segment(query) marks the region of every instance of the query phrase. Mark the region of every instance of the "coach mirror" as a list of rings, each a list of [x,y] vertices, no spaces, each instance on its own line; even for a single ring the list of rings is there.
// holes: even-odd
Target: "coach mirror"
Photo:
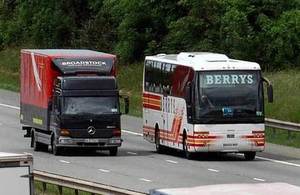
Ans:
[[[273,87],[271,83],[267,78],[263,78],[263,81],[267,83],[267,88],[268,102],[271,103],[273,102]]]
[[[127,96],[124,97],[125,109],[125,114],[128,114],[129,112],[129,97]]]

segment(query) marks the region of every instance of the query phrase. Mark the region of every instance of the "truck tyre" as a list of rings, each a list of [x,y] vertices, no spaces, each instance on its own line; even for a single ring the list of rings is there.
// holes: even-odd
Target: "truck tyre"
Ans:
[[[52,137],[52,145],[51,143],[52,149],[52,153],[56,156],[60,155],[61,153],[61,148],[59,147],[57,147],[56,141],[55,137]]]
[[[43,145],[35,140],[34,136],[32,136],[33,142],[33,147],[34,151],[41,151],[43,147]]]
[[[247,161],[251,161],[255,159],[256,153],[257,152],[246,152],[245,151],[244,156]]]
[[[114,148],[109,149],[109,155],[112,156],[116,156],[118,152],[118,147],[114,147]]]
[[[33,132],[36,130],[32,130],[31,143],[31,147],[33,147],[34,151],[41,151],[43,146],[42,144],[36,141],[35,137],[35,133]]]

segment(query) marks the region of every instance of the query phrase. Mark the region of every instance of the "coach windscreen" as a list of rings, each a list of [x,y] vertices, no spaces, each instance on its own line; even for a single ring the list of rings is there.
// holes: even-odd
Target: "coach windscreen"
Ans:
[[[259,71],[209,71],[205,72],[197,72],[195,79],[195,116],[194,118],[196,123],[258,123],[263,122],[264,118],[263,107],[263,88],[261,80],[261,76]]]

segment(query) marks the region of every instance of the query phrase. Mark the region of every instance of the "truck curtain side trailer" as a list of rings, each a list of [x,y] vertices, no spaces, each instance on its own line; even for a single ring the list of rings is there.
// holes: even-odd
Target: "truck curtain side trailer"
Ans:
[[[119,146],[121,146],[121,133],[120,114],[121,116],[119,101],[120,95],[117,87],[116,76],[116,55],[88,50],[36,49],[23,49],[21,52],[21,76],[20,80],[21,84],[20,99],[20,118],[23,125],[23,130],[27,131],[25,137],[31,137],[31,145],[35,150],[39,150],[47,146],[55,155],[60,154],[63,148],[69,147],[78,147],[100,149],[106,149],[110,151],[110,155],[116,155]],[[125,112],[128,113],[128,97],[124,97],[125,103]]]

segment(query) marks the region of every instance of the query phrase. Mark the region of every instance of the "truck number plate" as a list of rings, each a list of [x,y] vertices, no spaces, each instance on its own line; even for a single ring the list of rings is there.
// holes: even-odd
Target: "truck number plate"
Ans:
[[[236,143],[227,143],[223,144],[223,147],[237,147],[239,145]]]
[[[233,134],[227,134],[227,138],[234,138],[236,136]]]
[[[97,139],[85,139],[84,141],[87,143],[98,143],[100,141]]]

